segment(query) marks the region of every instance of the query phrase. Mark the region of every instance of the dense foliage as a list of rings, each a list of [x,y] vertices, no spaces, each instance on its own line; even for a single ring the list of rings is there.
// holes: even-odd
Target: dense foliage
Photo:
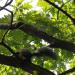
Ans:
[[[13,23],[20,22],[22,22],[31,26],[33,26],[37,28],[37,29],[45,32],[49,35],[55,38],[66,41],[73,43],[75,43],[75,30],[74,21],[68,16],[60,10],[60,9],[64,10],[71,16],[74,18],[75,14],[75,3],[73,1],[69,0],[50,0],[53,3],[58,7],[56,7],[47,2],[50,1],[48,0],[15,0],[15,3],[12,5],[10,6],[14,9],[10,10],[13,11],[13,15],[11,18],[11,14],[5,15],[3,16],[5,17],[0,18],[0,24],[9,24],[13,16]],[[41,57],[33,58],[32,62],[35,64],[47,69],[47,70],[51,70],[53,72],[57,74],[58,72],[58,74],[63,72],[74,67],[75,67],[75,63],[74,65],[75,59],[75,53],[71,51],[65,50],[67,49],[57,48],[53,48],[53,50],[57,55],[57,60],[52,60],[51,58],[43,57],[45,58]],[[32,53],[38,49],[39,48],[43,46],[48,46],[49,44],[46,40],[38,38],[38,37],[30,35],[24,32],[17,28],[18,29],[11,30],[5,35],[4,40],[14,51],[15,52],[16,52],[23,48],[28,48],[31,53],[32,51]],[[30,75],[27,72],[23,71],[20,69],[7,66],[1,64],[0,67],[0,74],[5,75]],[[2,45],[0,45],[0,53],[6,55],[10,56],[11,54],[9,50]],[[0,41],[2,41],[4,34],[5,34],[6,30],[0,28]],[[35,72],[33,72],[33,75],[37,75],[37,73]],[[72,75],[75,75],[75,72],[73,72]],[[57,8],[61,8],[59,9]],[[69,73],[68,75],[70,75]]]

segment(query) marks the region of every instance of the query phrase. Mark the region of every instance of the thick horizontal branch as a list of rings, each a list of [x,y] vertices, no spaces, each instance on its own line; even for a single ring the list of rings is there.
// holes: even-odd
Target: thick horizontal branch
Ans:
[[[50,43],[50,47],[57,48],[65,49],[72,52],[75,52],[75,44],[74,44],[70,42],[65,41],[57,39],[49,35],[43,31],[39,30],[36,28],[30,25],[25,24],[20,27],[18,28],[23,31],[25,31],[23,32],[33,35],[31,36],[35,36],[39,38],[43,39],[49,43]]]
[[[8,24],[7,26],[5,25],[0,25],[0,29],[6,29],[10,27],[10,29],[17,29],[18,28],[24,32],[31,35],[32,36],[37,37],[46,41],[49,43],[50,43],[50,47],[57,48],[59,48],[64,49],[68,51],[75,52],[75,44],[73,44],[73,43],[62,40],[57,39],[49,35],[43,31],[39,30],[33,26],[26,24],[25,24],[21,22],[17,23],[16,23],[12,25],[12,26],[11,28]]]
[[[33,74],[33,71],[37,71],[39,74],[39,75],[43,74],[44,75],[56,75],[52,72],[47,70],[48,69],[41,68],[41,67],[30,62],[22,61],[13,56],[9,56],[1,55],[0,53],[0,64],[2,64],[15,67],[18,68],[20,68],[32,74]]]

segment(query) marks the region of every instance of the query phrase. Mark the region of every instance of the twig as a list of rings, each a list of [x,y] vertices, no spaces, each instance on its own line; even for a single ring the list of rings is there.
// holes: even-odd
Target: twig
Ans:
[[[75,18],[73,18],[70,14],[65,11],[66,10],[61,9],[61,7],[59,7],[49,0],[43,0],[45,1],[53,6],[62,12],[68,17],[70,18],[70,19],[73,23],[75,26]]]
[[[11,4],[13,0],[10,0],[10,2],[5,4],[3,7],[0,7],[0,12],[2,10],[7,6]]]
[[[3,42],[0,43],[0,44],[7,48],[14,56],[15,52],[12,50],[14,49],[11,49],[8,45]]]
[[[62,4],[60,8],[61,8],[70,1],[66,1],[68,2]],[[59,17],[59,15],[58,17],[59,13],[59,9],[58,8],[57,15],[57,21]],[[62,2],[63,2],[63,1],[62,0]]]

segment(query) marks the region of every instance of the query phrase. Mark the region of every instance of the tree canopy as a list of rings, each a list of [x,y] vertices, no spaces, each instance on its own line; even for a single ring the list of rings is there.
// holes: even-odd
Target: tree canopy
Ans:
[[[8,13],[8,15],[4,15],[1,19],[0,17],[0,74],[3,75],[71,75],[69,74],[75,75],[75,36],[75,0],[14,0],[16,1],[10,0],[6,0],[5,4],[2,6],[0,6],[0,11],[6,10]],[[21,53],[24,48],[25,51],[25,49],[28,51],[23,52],[23,54],[24,56],[19,57],[19,53]],[[9,9],[6,7],[10,6],[11,8]],[[40,49],[43,49],[43,51],[40,51]],[[48,51],[46,49],[47,47]],[[45,53],[44,51],[45,49]]]

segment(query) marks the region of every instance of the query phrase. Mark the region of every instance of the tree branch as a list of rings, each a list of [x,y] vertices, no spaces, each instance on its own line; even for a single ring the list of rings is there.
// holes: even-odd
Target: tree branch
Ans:
[[[75,52],[75,44],[73,44],[73,43],[62,40],[56,39],[58,38],[53,37],[50,35],[49,35],[43,31],[39,30],[33,26],[31,25],[25,24],[21,22],[17,22],[19,23],[14,23],[11,28],[9,25],[0,25],[0,29],[6,29],[10,27],[11,30],[19,28],[19,29],[28,34],[32,36],[37,37],[46,41],[51,44],[49,46],[53,48],[59,48],[64,49],[71,52]]]
[[[59,7],[49,0],[43,0],[45,1],[56,8],[63,13],[69,18],[70,18],[70,19],[73,23],[75,26],[75,18],[74,18],[67,12],[60,7]]]
[[[75,52],[75,44],[73,44],[73,43],[62,40],[57,39],[49,35],[43,31],[39,30],[36,28],[30,25],[26,24],[21,24],[23,25],[19,27],[19,29],[26,33],[31,35],[34,36],[35,36],[44,40],[48,42],[49,44],[50,42],[50,47],[57,48],[59,48],[64,49],[68,51]],[[18,24],[19,24],[19,23],[18,22]]]
[[[9,56],[1,55],[0,53],[0,64],[2,64],[15,67],[18,68],[20,68],[32,74],[33,74],[33,71],[37,71],[39,74],[39,75],[43,74],[44,75],[55,75],[53,72],[49,71],[48,70],[41,67],[30,62],[24,61],[22,61],[13,56]]]

